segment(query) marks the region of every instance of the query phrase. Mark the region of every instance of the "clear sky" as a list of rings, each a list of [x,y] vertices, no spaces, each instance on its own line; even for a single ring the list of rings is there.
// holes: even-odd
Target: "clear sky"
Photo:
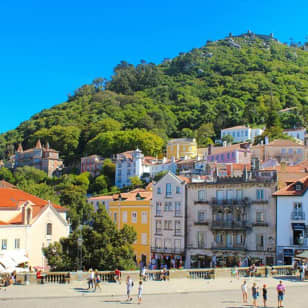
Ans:
[[[158,63],[166,57],[174,57],[180,52],[204,45],[206,41],[223,38],[230,32],[237,34],[245,32],[249,29],[256,33],[273,33],[281,42],[286,42],[292,37],[296,41],[304,41],[308,33],[307,23],[308,17],[308,0],[302,0],[253,0],[214,0],[186,1],[178,0],[132,1],[123,0],[111,1],[99,0],[25,1],[17,0],[13,1],[1,0],[0,8],[0,133],[15,128],[19,124],[41,110],[65,101],[68,94],[82,85],[90,82],[97,77],[110,77],[114,66],[123,60],[136,64],[141,60]]]

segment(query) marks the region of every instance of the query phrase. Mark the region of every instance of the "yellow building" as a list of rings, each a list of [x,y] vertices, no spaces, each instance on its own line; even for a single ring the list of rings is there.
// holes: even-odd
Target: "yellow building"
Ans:
[[[187,159],[196,158],[197,154],[197,146],[196,139],[192,138],[179,138],[175,139],[172,139],[168,141],[167,148],[167,158],[170,159],[173,157],[176,159]]]
[[[152,192],[141,189],[137,189],[126,193],[121,193],[113,196],[113,200],[109,204],[109,214],[120,230],[125,224],[134,227],[137,234],[136,242],[132,245],[135,252],[137,264],[141,261],[144,263],[148,264],[151,259],[150,251],[151,235],[151,208]]]

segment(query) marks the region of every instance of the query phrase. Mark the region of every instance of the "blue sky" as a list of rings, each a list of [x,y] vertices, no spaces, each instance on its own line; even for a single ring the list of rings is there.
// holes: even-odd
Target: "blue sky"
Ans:
[[[157,63],[166,57],[174,57],[180,52],[204,45],[207,40],[221,39],[230,32],[237,34],[251,30],[257,33],[272,33],[283,42],[288,41],[291,36],[296,41],[304,41],[308,34],[307,23],[308,1],[264,0],[255,1],[249,0],[184,1],[180,0],[130,1],[80,0],[50,1],[14,1],[2,0],[0,6],[0,132],[4,132],[17,126],[22,122],[41,110],[63,102],[72,91],[97,77],[110,77],[114,66],[123,60],[136,64],[142,59]]]

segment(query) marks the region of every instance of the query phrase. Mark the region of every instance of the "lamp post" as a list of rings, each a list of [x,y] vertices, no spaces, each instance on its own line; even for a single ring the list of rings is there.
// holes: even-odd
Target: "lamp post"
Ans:
[[[82,271],[82,249],[83,239],[81,233],[77,240],[78,248],[79,262],[78,266],[80,271]]]

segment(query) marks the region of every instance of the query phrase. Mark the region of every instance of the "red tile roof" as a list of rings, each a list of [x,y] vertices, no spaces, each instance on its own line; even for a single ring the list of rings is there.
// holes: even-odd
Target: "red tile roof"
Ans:
[[[279,190],[272,195],[276,196],[300,196],[304,194],[308,188],[308,176],[306,176],[293,182],[287,186]],[[301,190],[296,190],[296,186],[297,184],[301,184],[302,188]]]
[[[278,139],[274,140],[265,146],[278,147],[285,147],[283,146],[292,147],[304,147],[304,146],[293,141],[288,139]]]

